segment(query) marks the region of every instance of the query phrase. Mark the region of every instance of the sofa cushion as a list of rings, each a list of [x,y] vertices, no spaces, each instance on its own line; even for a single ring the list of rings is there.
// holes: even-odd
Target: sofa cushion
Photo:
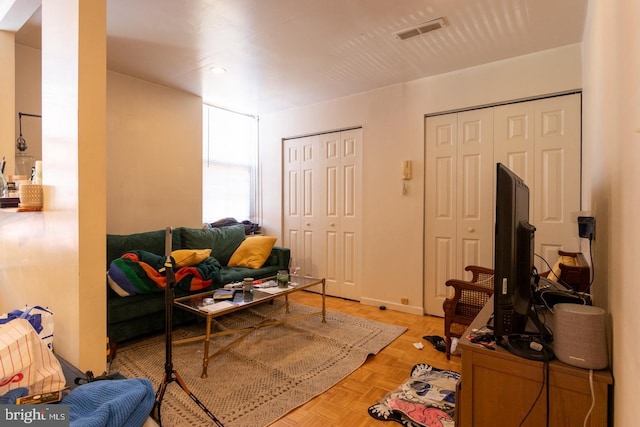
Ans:
[[[244,278],[249,278],[260,279],[272,277],[275,278],[278,270],[283,269],[283,266],[264,266],[258,269],[254,269],[242,267],[232,267],[224,266],[221,270],[222,283],[229,283],[242,282]]]
[[[143,250],[158,255],[166,255],[165,250],[166,230],[155,230],[146,232],[124,235],[107,234],[107,260],[106,267],[108,268],[112,261],[120,257],[125,253],[134,250]],[[172,250],[180,249],[180,236],[174,231],[172,234]]]
[[[171,255],[175,262],[175,266],[178,267],[192,266],[198,264],[203,261],[211,255],[211,249],[180,249],[178,250],[172,251]]]
[[[256,236],[245,239],[234,252],[227,265],[231,267],[237,266],[258,269],[265,263],[277,239],[275,237],[267,236]]]
[[[211,249],[211,256],[217,259],[223,266],[228,264],[230,257],[245,238],[244,225],[235,225],[230,227],[214,228],[198,229],[182,227],[179,231],[181,238],[181,249]]]

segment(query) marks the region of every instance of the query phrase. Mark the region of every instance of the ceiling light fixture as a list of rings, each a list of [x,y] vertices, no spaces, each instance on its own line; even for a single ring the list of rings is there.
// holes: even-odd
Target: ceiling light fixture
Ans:
[[[224,67],[216,66],[210,68],[210,71],[215,74],[225,74],[227,71]]]
[[[420,24],[417,26],[409,28],[393,33],[396,38],[400,40],[403,40],[420,35],[439,29],[447,25],[447,20],[443,17],[442,17]]]

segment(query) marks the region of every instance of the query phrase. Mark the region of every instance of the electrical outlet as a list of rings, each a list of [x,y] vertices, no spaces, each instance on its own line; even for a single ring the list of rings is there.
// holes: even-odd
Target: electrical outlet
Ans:
[[[408,298],[404,297],[402,297],[400,301],[401,301],[401,304],[406,305],[408,305],[409,301]]]
[[[580,238],[586,238],[591,241],[595,239],[595,218],[590,216],[578,216],[578,230]]]

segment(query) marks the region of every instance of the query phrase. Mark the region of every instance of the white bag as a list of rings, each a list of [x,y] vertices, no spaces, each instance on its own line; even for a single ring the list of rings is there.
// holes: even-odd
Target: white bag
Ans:
[[[26,308],[24,311],[20,310],[14,310],[0,317],[0,324],[4,324],[16,319],[27,319],[32,326],[41,338],[47,345],[50,350],[53,350],[54,318],[53,312],[40,306],[35,306],[30,308]]]
[[[37,331],[39,336],[47,345],[49,349],[53,351],[54,323],[54,316],[53,312],[45,308],[39,306],[35,306],[27,311],[31,316],[41,314],[41,323],[42,329],[39,331]]]
[[[65,387],[65,378],[60,363],[44,341],[39,337],[30,323],[25,319],[18,318],[4,324],[0,324],[0,395],[4,395],[9,391],[21,387],[28,387],[30,395],[35,394],[58,391]]]

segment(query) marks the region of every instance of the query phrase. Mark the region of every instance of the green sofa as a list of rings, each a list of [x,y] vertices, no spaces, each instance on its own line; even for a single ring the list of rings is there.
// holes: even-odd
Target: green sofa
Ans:
[[[274,246],[263,265],[259,268],[231,267],[227,265],[234,252],[246,238],[251,240],[255,237],[246,237],[243,225],[218,228],[200,229],[182,227],[174,229],[172,235],[172,251],[180,249],[211,249],[211,256],[220,262],[221,267],[213,283],[204,289],[192,292],[176,287],[174,296],[178,297],[222,287],[226,284],[241,281],[244,277],[262,278],[274,276],[278,270],[288,269],[290,257],[290,249]],[[118,294],[107,283],[107,334],[113,351],[116,344],[128,340],[164,330],[165,308],[164,291],[124,296]],[[107,272],[114,260],[131,251],[143,251],[165,257],[165,249],[166,229],[126,235],[107,234]],[[173,308],[174,325],[195,319],[193,315],[182,310]]]

